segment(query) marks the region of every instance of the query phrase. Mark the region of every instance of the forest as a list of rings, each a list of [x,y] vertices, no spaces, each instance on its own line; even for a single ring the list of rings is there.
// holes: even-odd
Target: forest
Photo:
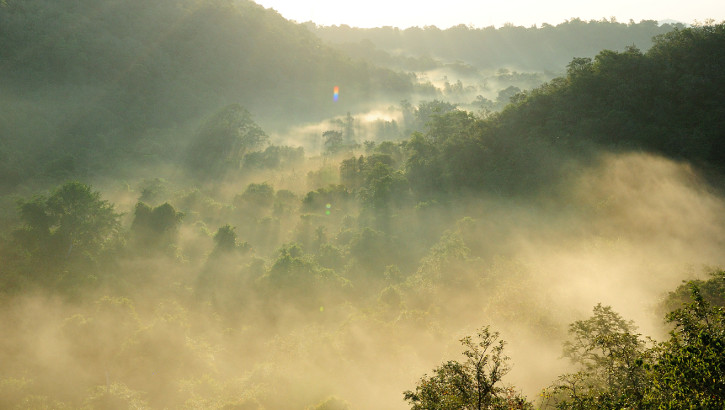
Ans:
[[[351,55],[363,57],[380,65],[408,68],[440,66],[444,62],[460,62],[482,69],[496,70],[506,67],[524,70],[559,72],[574,57],[592,56],[604,49],[622,51],[627,46],[634,45],[641,48],[650,48],[652,37],[666,33],[676,28],[684,28],[683,24],[661,23],[650,20],[622,23],[613,18],[594,21],[583,21],[577,17],[556,25],[543,23],[541,27],[524,27],[507,24],[498,29],[494,27],[477,28],[461,25],[442,30],[435,26],[411,27],[403,30],[393,27],[384,27],[364,29],[346,26],[319,26],[309,22],[305,24],[310,30],[326,42],[343,50]],[[516,52],[511,52],[511,45],[515,45]]]
[[[725,408],[725,51],[725,23],[710,21],[696,25],[574,20],[543,27],[366,29],[293,22],[248,0],[202,0],[0,0],[0,366],[0,409],[480,409]]]

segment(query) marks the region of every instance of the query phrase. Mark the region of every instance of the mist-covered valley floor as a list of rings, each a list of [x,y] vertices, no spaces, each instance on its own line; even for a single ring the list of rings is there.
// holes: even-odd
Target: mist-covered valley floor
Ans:
[[[301,409],[720,408],[725,400],[725,281],[724,156],[725,25],[712,23],[693,27],[575,20],[555,27],[529,28],[380,31],[293,23],[249,1],[54,2],[0,1],[0,87],[0,177],[0,409]],[[517,32],[524,51],[536,37],[553,48],[547,60],[502,52],[492,39],[514,45]],[[608,41],[622,41],[615,51],[587,41],[606,31]],[[581,41],[553,47],[573,31]],[[420,37],[430,36],[431,50],[421,50]],[[475,55],[476,45],[493,57],[487,60]]]
[[[23,265],[5,265],[3,309],[3,403],[26,408],[90,407],[217,408],[232,405],[271,408],[297,408],[316,405],[334,396],[356,408],[403,408],[402,391],[411,388],[420,376],[444,360],[459,358],[458,339],[487,324],[501,332],[514,368],[505,380],[532,399],[571,366],[561,355],[569,323],[586,317],[597,303],[611,306],[624,317],[635,321],[639,332],[663,340],[667,332],[662,313],[666,295],[686,279],[703,278],[707,267],[722,265],[723,201],[687,165],[647,154],[603,155],[595,164],[578,167],[554,195],[520,200],[485,197],[458,197],[450,203],[422,206],[371,217],[351,199],[328,197],[313,202],[301,191],[277,189],[267,184],[225,184],[219,191],[241,192],[230,199],[220,193],[216,199],[198,191],[179,193],[156,179],[131,190],[104,190],[103,198],[116,198],[114,211],[123,212],[115,243],[104,242],[97,255],[77,255],[75,249],[60,248],[60,255],[32,254],[23,263],[49,264],[24,278]],[[154,189],[163,192],[150,201],[148,227],[140,227],[142,211],[134,202]]]

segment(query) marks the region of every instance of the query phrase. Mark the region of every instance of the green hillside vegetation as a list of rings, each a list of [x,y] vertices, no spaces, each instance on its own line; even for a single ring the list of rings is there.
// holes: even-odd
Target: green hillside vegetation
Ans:
[[[571,409],[634,408],[721,408],[725,403],[725,317],[722,304],[714,306],[705,301],[697,284],[691,282],[678,287],[677,292],[689,290],[691,297],[667,315],[667,321],[674,326],[667,341],[656,343],[638,333],[634,323],[626,320],[608,306],[596,305],[590,318],[572,323],[569,327],[569,339],[563,345],[564,356],[575,365],[576,372],[562,375],[549,387],[543,390],[538,405],[542,408]],[[534,409],[533,404],[517,394],[514,388],[504,385],[502,379],[511,369],[510,360],[504,353],[505,341],[499,339],[499,334],[486,327],[478,332],[476,341],[470,335],[461,339],[466,360],[462,362],[451,360],[434,370],[435,376],[424,376],[413,391],[405,391],[405,399],[412,404],[412,409]],[[717,271],[705,285],[723,287],[725,272]]]
[[[653,37],[685,26],[666,24],[660,25],[655,21],[646,21],[623,23],[612,20],[589,21],[573,18],[555,26],[546,23],[539,27],[522,27],[509,24],[497,29],[493,27],[477,28],[461,25],[445,29],[430,26],[399,29],[394,27],[360,28],[345,26],[320,26],[310,23],[306,23],[312,32],[327,42],[343,49],[353,55],[359,55],[379,64],[404,67],[413,71],[422,71],[440,67],[444,63],[458,62],[458,70],[465,69],[467,64],[482,69],[496,70],[503,67],[513,68],[518,70],[542,72],[558,72],[574,57],[594,57],[600,50],[607,49],[623,51],[625,46],[632,45],[645,50],[649,48]]]
[[[652,38],[669,32],[676,28],[685,28],[682,24],[659,24],[653,21],[621,23],[611,19],[584,21],[574,18],[554,26],[545,23],[540,27],[519,27],[509,24],[497,29],[493,27],[479,28],[461,25],[442,30],[434,26],[414,27],[403,30],[391,27],[373,28],[357,28],[346,26],[318,26],[310,22],[304,23],[310,30],[332,46],[351,56],[373,62],[377,65],[394,69],[415,72],[419,81],[437,89],[446,100],[457,103],[461,108],[474,112],[500,111],[518,91],[533,89],[545,82],[565,73],[565,66],[575,57],[592,58],[602,50],[625,51],[626,47],[636,47],[646,52],[652,45]]]
[[[126,0],[78,1],[7,1],[0,3],[0,86],[4,90],[0,102],[0,135],[2,139],[0,179],[4,187],[44,176],[49,178],[86,177],[113,170],[137,158],[156,157],[185,142],[199,124],[225,106],[241,103],[264,125],[281,129],[304,120],[318,120],[375,104],[380,99],[400,100],[409,96],[415,89],[413,77],[354,60],[328,47],[301,25],[294,24],[250,1],[146,1]],[[332,87],[341,85],[345,98],[333,105]],[[27,166],[41,162],[43,167]]]
[[[619,53],[605,49],[593,58],[575,58],[567,65],[567,74],[531,91],[513,96],[511,105],[489,119],[481,120],[466,112],[456,111],[435,117],[426,133],[414,135],[408,143],[411,154],[406,165],[410,183],[420,191],[484,190],[509,194],[549,188],[563,161],[572,158],[583,158],[604,148],[615,152],[646,151],[689,162],[722,174],[725,158],[722,141],[725,127],[722,102],[725,95],[725,29],[722,25],[679,30],[657,37],[654,45],[646,54],[633,47]]]
[[[0,199],[0,364],[0,408],[360,409],[391,408],[722,408],[725,395],[723,270],[690,266],[722,264],[725,204],[719,191],[723,175],[725,24],[681,28],[657,37],[648,52],[628,48],[570,60],[566,75],[513,97],[500,113],[470,113],[447,101],[402,102],[400,129],[413,131],[403,139],[358,141],[353,116],[327,112],[333,71],[355,92],[373,94],[388,87],[406,94],[415,88],[411,77],[353,61],[326,47],[306,29],[247,1],[51,2],[6,0],[0,5],[0,39],[14,39],[2,51],[2,85],[14,94],[3,95],[1,115],[3,195]],[[295,117],[338,116],[340,127],[319,132],[320,152],[313,155],[290,142],[271,141],[266,123],[279,116],[283,122]]]

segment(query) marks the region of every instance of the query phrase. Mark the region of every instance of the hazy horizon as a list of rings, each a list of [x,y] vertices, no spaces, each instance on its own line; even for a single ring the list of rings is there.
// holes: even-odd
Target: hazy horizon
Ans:
[[[553,2],[536,2],[531,0],[501,3],[473,2],[462,0],[455,0],[423,7],[411,1],[384,2],[379,0],[373,0],[357,7],[351,2],[326,0],[306,1],[274,0],[257,0],[256,2],[266,8],[273,8],[286,18],[300,23],[311,21],[322,26],[339,25],[366,28],[389,26],[401,28],[433,26],[443,29],[463,24],[479,28],[493,26],[498,28],[507,24],[528,27],[546,24],[554,25],[576,18],[588,21],[614,18],[621,22],[655,20],[659,22],[674,21],[691,24],[712,19],[716,21],[725,20],[725,4],[717,1],[701,0],[686,3],[671,1],[662,2],[646,1],[633,3],[624,1],[596,2],[584,3],[561,0]]]

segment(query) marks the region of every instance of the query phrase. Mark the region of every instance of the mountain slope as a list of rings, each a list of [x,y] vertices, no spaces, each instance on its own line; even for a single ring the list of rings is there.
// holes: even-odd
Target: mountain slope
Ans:
[[[363,29],[346,26],[317,26],[308,22],[308,27],[322,39],[354,55],[364,56],[371,61],[381,64],[430,64],[433,57],[449,61],[461,61],[482,69],[514,68],[518,70],[559,72],[574,57],[592,57],[602,49],[622,50],[626,45],[635,45],[642,49],[648,49],[654,36],[663,34],[675,28],[685,28],[680,24],[659,24],[655,21],[620,23],[613,20],[587,21],[575,18],[555,26],[544,24],[540,27],[525,27],[506,25],[497,29],[493,27],[475,28],[461,25],[442,30],[434,26],[421,28],[413,27],[403,30],[391,27]],[[410,56],[423,56],[422,59],[410,61]]]
[[[570,160],[582,159],[588,162],[599,152],[645,151],[688,162],[708,171],[714,182],[721,181],[725,167],[725,24],[676,30],[658,37],[653,47],[645,54],[632,46],[623,52],[604,50],[594,58],[575,58],[568,66],[567,76],[555,79],[530,92],[518,94],[504,111],[487,119],[478,119],[467,113],[455,112],[436,117],[425,135],[414,135],[409,146],[412,152],[408,165],[408,176],[412,186],[425,195],[461,190],[486,191],[505,194],[533,193],[557,183],[557,175]]]
[[[413,90],[413,80],[410,76],[356,62],[326,46],[303,26],[291,23],[276,13],[247,0],[163,0],[151,2],[138,0],[27,0],[7,0],[0,5],[0,86],[4,91],[0,101],[0,136],[6,158],[24,157],[2,171],[6,181],[20,181],[29,175],[46,172],[35,167],[23,168],[20,163],[65,161],[67,166],[59,165],[69,173],[76,173],[81,166],[87,173],[123,152],[140,136],[154,129],[167,129],[197,122],[226,105],[238,103],[248,108],[264,127],[282,127],[304,119],[317,119],[339,114],[370,103],[384,93],[396,99],[406,97]],[[345,96],[337,104],[332,101],[332,86],[340,86]]]

